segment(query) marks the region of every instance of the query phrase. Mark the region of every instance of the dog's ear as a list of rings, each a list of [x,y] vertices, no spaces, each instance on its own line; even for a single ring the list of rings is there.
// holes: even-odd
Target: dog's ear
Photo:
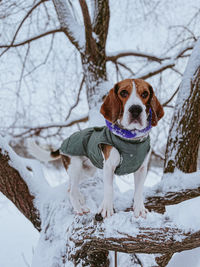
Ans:
[[[100,112],[104,117],[107,120],[113,123],[117,122],[116,121],[119,117],[121,113],[122,109],[122,104],[118,96],[117,96],[116,86],[110,90],[108,95],[104,98],[104,101],[101,107]]]
[[[152,126],[156,126],[158,122],[164,115],[164,111],[162,106],[155,95],[153,90],[152,86],[149,86],[150,93],[150,97],[148,103],[152,111],[152,120],[151,124]]]

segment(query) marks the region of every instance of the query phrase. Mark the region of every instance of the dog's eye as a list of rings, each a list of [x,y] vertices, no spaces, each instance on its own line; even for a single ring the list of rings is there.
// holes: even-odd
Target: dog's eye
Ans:
[[[129,94],[127,90],[123,90],[120,92],[120,96],[123,98],[126,98]]]
[[[144,91],[141,95],[142,98],[144,99],[148,97],[148,92],[146,91]]]

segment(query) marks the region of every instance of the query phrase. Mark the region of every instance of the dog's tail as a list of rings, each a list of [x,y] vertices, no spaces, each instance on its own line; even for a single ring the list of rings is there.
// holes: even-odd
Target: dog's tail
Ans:
[[[43,162],[47,162],[51,161],[56,160],[59,158],[60,158],[60,154],[59,150],[53,151],[54,152],[47,151],[41,148],[32,140],[28,140],[27,145],[27,149],[29,153],[30,154],[37,159]]]

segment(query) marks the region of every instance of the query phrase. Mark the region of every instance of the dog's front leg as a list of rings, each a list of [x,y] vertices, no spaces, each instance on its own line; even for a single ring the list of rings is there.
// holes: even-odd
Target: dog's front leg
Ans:
[[[98,213],[102,213],[101,214],[103,218],[112,216],[113,214],[113,180],[114,172],[120,161],[120,155],[116,148],[110,146],[106,146],[104,150],[103,149],[104,159],[103,175],[104,187],[104,198],[99,208]]]
[[[148,162],[149,160],[150,152],[149,152],[146,157],[142,165],[134,174],[135,191],[134,194],[134,208],[133,206],[134,211],[134,215],[137,219],[140,216],[144,218],[146,218],[146,215],[147,211],[144,206],[143,199],[143,190],[145,179],[146,179]]]

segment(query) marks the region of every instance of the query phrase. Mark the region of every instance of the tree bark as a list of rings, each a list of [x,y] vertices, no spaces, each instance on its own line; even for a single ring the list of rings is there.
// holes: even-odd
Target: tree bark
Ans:
[[[90,109],[97,104],[101,99],[102,94],[100,87],[103,82],[107,80],[106,61],[106,56],[105,49],[108,31],[110,15],[109,6],[108,0],[95,0],[95,15],[93,24],[87,11],[87,6],[85,1],[79,0],[82,9],[82,13],[84,18],[86,44],[85,51],[81,52],[82,64],[85,76],[85,80],[87,89],[87,96]]]
[[[156,254],[158,253],[166,255],[162,257],[169,258],[174,253],[195,248],[200,246],[200,231],[196,232],[189,232],[179,229],[175,227],[168,227],[166,226],[168,222],[163,220],[163,228],[151,227],[147,228],[143,227],[139,227],[137,232],[133,235],[121,232],[116,231],[116,230],[110,233],[111,229],[109,229],[109,234],[105,234],[106,230],[104,224],[100,223],[92,223],[92,219],[87,217],[88,218],[80,218],[80,223],[82,219],[87,221],[86,227],[82,227],[78,224],[74,224],[73,229],[70,236],[70,240],[73,244],[71,251],[71,259],[75,260],[81,257],[82,254],[88,255],[92,251],[105,251],[105,250],[121,252],[126,253],[138,253]]]
[[[189,61],[181,83],[175,107],[174,115],[172,121],[169,133],[165,158],[165,163],[164,172],[174,172],[175,168],[187,173],[195,172],[197,168],[197,163],[198,151],[200,136],[200,38],[195,46]]]
[[[34,205],[34,197],[30,192],[27,185],[21,177],[18,171],[9,165],[10,158],[8,154],[9,153],[3,154],[2,153],[1,148],[0,151],[0,190],[9,200],[13,202],[13,203],[32,224],[39,232],[41,229],[41,223],[40,219],[39,212]]]

